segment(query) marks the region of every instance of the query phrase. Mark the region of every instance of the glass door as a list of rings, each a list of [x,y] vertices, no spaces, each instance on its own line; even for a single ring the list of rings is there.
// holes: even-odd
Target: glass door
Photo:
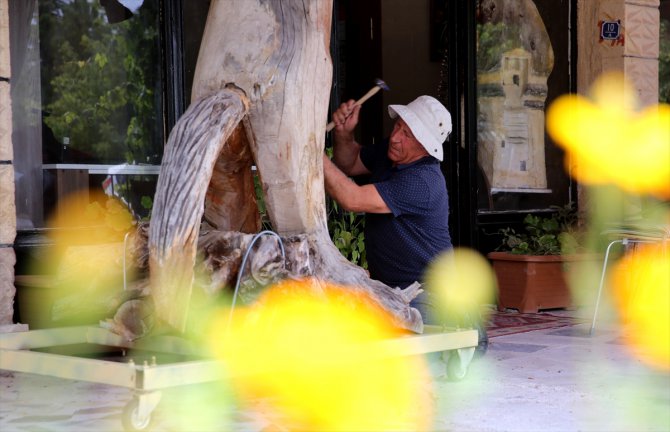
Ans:
[[[455,244],[474,247],[484,252],[495,250],[499,241],[493,233],[503,226],[520,225],[526,214],[552,212],[552,206],[563,206],[576,199],[575,187],[564,167],[563,152],[552,142],[545,129],[545,110],[559,95],[575,91],[575,36],[573,32],[576,9],[576,0],[480,0],[473,2],[446,0],[441,45],[445,47],[441,77],[441,96],[451,111],[455,127],[445,161],[445,171],[448,175],[452,214],[453,236]]]
[[[564,168],[562,154],[545,132],[545,109],[558,95],[570,92],[572,76],[570,68],[570,1],[516,0],[479,0],[476,13],[476,53],[477,171],[478,214],[501,212],[523,212],[546,209],[553,205],[564,205],[570,201],[570,180]]]

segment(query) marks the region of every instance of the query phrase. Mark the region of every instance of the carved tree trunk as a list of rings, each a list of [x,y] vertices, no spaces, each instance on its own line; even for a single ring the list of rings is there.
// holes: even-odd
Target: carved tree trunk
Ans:
[[[165,149],[152,211],[149,238],[149,257],[151,287],[157,315],[161,320],[178,329],[183,330],[186,322],[186,313],[191,295],[197,244],[205,197],[217,158],[229,137],[246,112],[242,97],[234,91],[224,90],[203,98],[193,103],[179,120],[170,135]]]
[[[247,142],[259,173],[269,216],[274,229],[282,238],[301,234],[309,244],[312,275],[321,279],[351,286],[369,293],[394,315],[397,325],[420,332],[422,325],[420,314],[407,304],[418,293],[416,289],[401,291],[370,279],[364,270],[348,262],[331,242],[327,228],[322,159],[332,74],[329,46],[332,0],[212,0],[194,78],[192,104],[170,134],[158,183],[149,237],[151,287],[158,317],[179,330],[184,328],[193,275],[198,231],[203,211],[206,220],[219,229],[252,232],[258,229],[258,212],[253,203],[253,183],[250,179],[252,161],[247,152]],[[233,133],[241,119],[245,133]]]

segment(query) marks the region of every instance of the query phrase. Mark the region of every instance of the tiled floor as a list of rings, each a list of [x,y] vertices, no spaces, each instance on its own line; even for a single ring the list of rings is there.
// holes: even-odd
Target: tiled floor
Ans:
[[[593,337],[587,337],[588,324],[565,328],[536,331],[493,338],[487,355],[472,363],[466,379],[459,382],[446,381],[444,365],[432,355],[429,359],[433,380],[431,391],[435,404],[434,430],[495,432],[510,431],[670,431],[670,375],[653,371],[632,357],[621,343],[620,332],[601,326]],[[1,431],[122,431],[122,410],[131,397],[130,391],[122,388],[30,374],[3,372],[0,378],[0,427]],[[246,404],[244,408],[232,403],[220,385],[214,383],[205,385],[191,385],[167,389],[153,416],[153,431],[190,431],[207,430],[264,431],[282,430],[269,414],[268,401],[258,400]]]

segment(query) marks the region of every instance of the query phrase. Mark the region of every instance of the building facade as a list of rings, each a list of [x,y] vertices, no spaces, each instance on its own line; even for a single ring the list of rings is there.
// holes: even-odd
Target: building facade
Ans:
[[[406,103],[419,93],[441,96],[454,116],[454,132],[444,169],[448,173],[455,243],[486,250],[489,246],[478,234],[485,227],[503,224],[522,213],[576,200],[579,189],[562,170],[557,151],[544,134],[544,107],[559,92],[586,93],[593,81],[605,71],[621,71],[633,84],[643,105],[656,104],[659,92],[659,50],[661,13],[668,14],[667,0],[481,0],[477,2],[426,0],[395,0],[360,2],[336,0],[332,47],[335,72],[333,103],[364,93],[373,76],[380,74],[394,90],[367,104],[366,110],[380,113],[362,133],[367,140],[380,139],[391,127],[382,107],[392,103]],[[139,217],[144,217],[141,197],[150,196],[166,137],[190,98],[190,83],[210,0],[111,1],[0,0],[0,325],[15,322],[15,274],[29,272],[22,263],[30,257],[30,249],[41,245],[48,215],[59,211],[69,191],[94,187],[121,196]],[[78,48],[66,46],[79,38],[77,22],[58,27],[59,7],[90,7],[89,62],[76,59]],[[64,104],[67,95],[76,97],[89,117],[77,118]],[[85,94],[81,88],[107,85],[104,96]],[[517,20],[505,10],[522,10],[525,20]],[[523,36],[516,44],[512,32]]]

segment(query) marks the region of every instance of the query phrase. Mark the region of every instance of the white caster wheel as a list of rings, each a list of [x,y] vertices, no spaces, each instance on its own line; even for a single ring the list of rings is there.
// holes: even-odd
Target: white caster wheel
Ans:
[[[133,398],[124,408],[122,416],[122,423],[125,431],[131,432],[148,430],[152,420],[151,413],[147,413],[143,416],[140,412],[139,405],[139,401],[137,398]]]
[[[473,348],[462,348],[449,352],[448,356],[446,370],[447,368],[447,377],[452,381],[461,381],[467,374],[468,369],[473,357],[475,349]]]

